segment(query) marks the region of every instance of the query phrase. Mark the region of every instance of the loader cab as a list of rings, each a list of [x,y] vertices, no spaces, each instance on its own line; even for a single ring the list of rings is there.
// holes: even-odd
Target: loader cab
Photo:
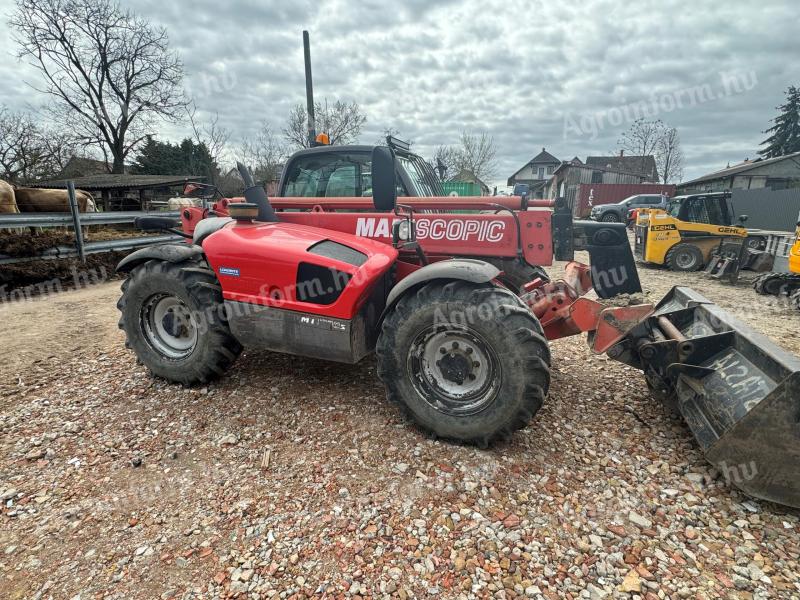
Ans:
[[[634,229],[635,235],[634,253],[638,260],[648,263],[668,266],[673,270],[695,271],[708,263],[712,252],[724,238],[742,238],[747,236],[747,230],[742,226],[747,217],[743,215],[737,221],[728,192],[680,196],[670,199],[664,210],[654,209],[640,212]]]
[[[320,198],[347,197],[369,197],[373,196],[372,183],[372,146],[348,145],[344,146],[321,146],[301,150],[288,159],[282,174],[278,193],[278,197],[316,197]],[[396,155],[397,193],[398,197],[428,197],[445,195],[432,168],[424,159],[399,145],[389,145]]]
[[[729,192],[696,195],[679,196],[672,199],[667,203],[666,211],[669,216],[681,222],[725,226],[731,227],[736,225],[735,218]]]

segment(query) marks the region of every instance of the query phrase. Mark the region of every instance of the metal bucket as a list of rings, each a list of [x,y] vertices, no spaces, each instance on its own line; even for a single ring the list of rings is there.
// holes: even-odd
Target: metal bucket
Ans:
[[[691,289],[676,286],[656,307],[654,313],[633,330],[624,341],[610,350],[609,355],[644,371],[649,384],[660,398],[668,402],[682,414],[710,463],[714,465],[730,483],[750,495],[794,507],[800,507],[800,360]]]

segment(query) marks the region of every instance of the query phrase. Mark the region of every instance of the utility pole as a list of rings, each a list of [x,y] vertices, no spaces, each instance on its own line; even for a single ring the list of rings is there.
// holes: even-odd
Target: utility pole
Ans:
[[[316,146],[315,114],[314,110],[313,87],[310,52],[310,45],[309,32],[304,29],[303,36],[305,71],[307,106],[307,122],[309,147]]]

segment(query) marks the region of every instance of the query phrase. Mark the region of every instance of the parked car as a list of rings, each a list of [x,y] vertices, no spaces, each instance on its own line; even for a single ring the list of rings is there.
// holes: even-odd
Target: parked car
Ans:
[[[625,223],[630,209],[651,208],[665,208],[665,196],[663,197],[659,194],[639,194],[627,198],[617,203],[601,205],[592,207],[590,215],[590,219],[598,221]]]

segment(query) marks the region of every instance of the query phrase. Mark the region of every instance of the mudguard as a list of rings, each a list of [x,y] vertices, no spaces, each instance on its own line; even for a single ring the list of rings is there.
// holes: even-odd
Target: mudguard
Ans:
[[[404,293],[429,281],[438,279],[447,280],[461,280],[476,283],[486,283],[496,278],[502,272],[495,266],[483,261],[471,259],[450,259],[429,264],[415,271],[403,279],[393,287],[387,298],[386,307],[381,316],[381,320]]]
[[[800,508],[800,360],[691,289],[676,287],[655,307],[654,313],[628,334],[625,341],[608,351],[611,357],[643,370],[651,387],[682,414],[709,462],[715,466],[730,484],[752,496]]]
[[[574,250],[586,250],[590,254],[591,277],[593,287],[600,298],[611,298],[620,294],[640,293],[642,290],[634,258],[628,238],[626,226],[621,223],[606,223],[591,221],[575,221],[573,225],[574,239]]]
[[[116,272],[128,272],[137,266],[147,261],[155,259],[175,263],[182,262],[203,254],[203,250],[200,246],[183,243],[165,244],[146,247],[134,252],[122,259],[116,268]]]

